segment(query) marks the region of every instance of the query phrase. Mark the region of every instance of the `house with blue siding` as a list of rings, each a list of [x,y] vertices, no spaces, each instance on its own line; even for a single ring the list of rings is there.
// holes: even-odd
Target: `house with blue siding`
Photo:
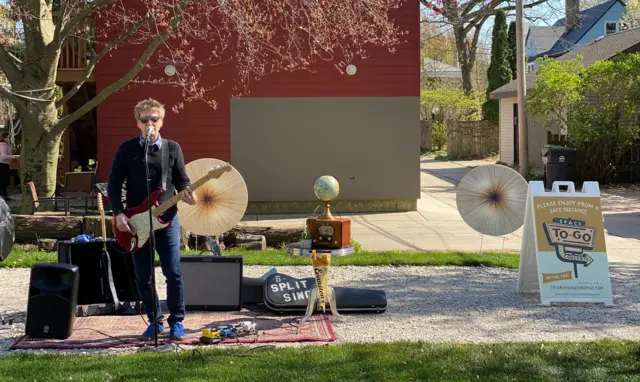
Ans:
[[[621,28],[621,21],[626,5],[622,0],[610,0],[596,6],[577,12],[571,11],[579,9],[579,0],[566,0],[566,13],[567,17],[559,19],[553,26],[543,27],[531,27],[526,37],[525,45],[527,49],[528,72],[536,68],[535,60],[545,56],[552,57],[557,57],[604,36],[619,32]]]

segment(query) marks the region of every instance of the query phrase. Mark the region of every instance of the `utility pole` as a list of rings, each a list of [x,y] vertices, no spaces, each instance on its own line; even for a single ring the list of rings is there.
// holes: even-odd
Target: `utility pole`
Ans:
[[[526,113],[526,78],[524,54],[524,39],[523,34],[524,13],[523,4],[524,0],[516,0],[516,23],[517,55],[517,86],[518,108],[519,158],[520,174],[527,179],[529,167],[528,160],[528,131]]]

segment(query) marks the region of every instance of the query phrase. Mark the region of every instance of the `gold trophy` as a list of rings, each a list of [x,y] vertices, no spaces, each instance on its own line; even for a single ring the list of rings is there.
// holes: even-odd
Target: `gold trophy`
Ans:
[[[300,323],[304,323],[319,307],[322,309],[322,313],[326,313],[326,301],[329,300],[331,312],[335,317],[342,317],[337,311],[337,304],[334,289],[330,286],[328,286],[328,276],[331,259],[331,253],[323,253],[321,257],[316,254],[316,250],[312,250],[311,258],[316,284],[311,291],[308,301],[307,311],[305,315],[300,321]]]

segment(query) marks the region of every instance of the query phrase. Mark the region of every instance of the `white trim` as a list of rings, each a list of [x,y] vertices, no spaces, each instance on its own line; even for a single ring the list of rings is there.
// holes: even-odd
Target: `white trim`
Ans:
[[[531,62],[533,63],[528,63],[527,68],[527,73],[531,72],[535,70],[535,62]]]
[[[610,21],[604,21],[604,34],[602,35],[606,36],[607,34],[607,24],[615,24],[616,26],[616,31],[611,33],[616,33],[620,31],[620,22],[618,21],[612,20]]]

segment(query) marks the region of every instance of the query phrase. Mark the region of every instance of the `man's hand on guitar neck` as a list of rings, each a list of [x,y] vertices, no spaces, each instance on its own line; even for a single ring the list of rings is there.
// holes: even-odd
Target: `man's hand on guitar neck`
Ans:
[[[197,202],[197,196],[193,190],[188,186],[180,192],[181,196],[181,200],[186,203],[191,205],[195,205]]]
[[[116,225],[118,229],[118,230],[126,232],[133,233],[131,227],[129,218],[125,215],[125,214],[121,213],[116,216]]]

